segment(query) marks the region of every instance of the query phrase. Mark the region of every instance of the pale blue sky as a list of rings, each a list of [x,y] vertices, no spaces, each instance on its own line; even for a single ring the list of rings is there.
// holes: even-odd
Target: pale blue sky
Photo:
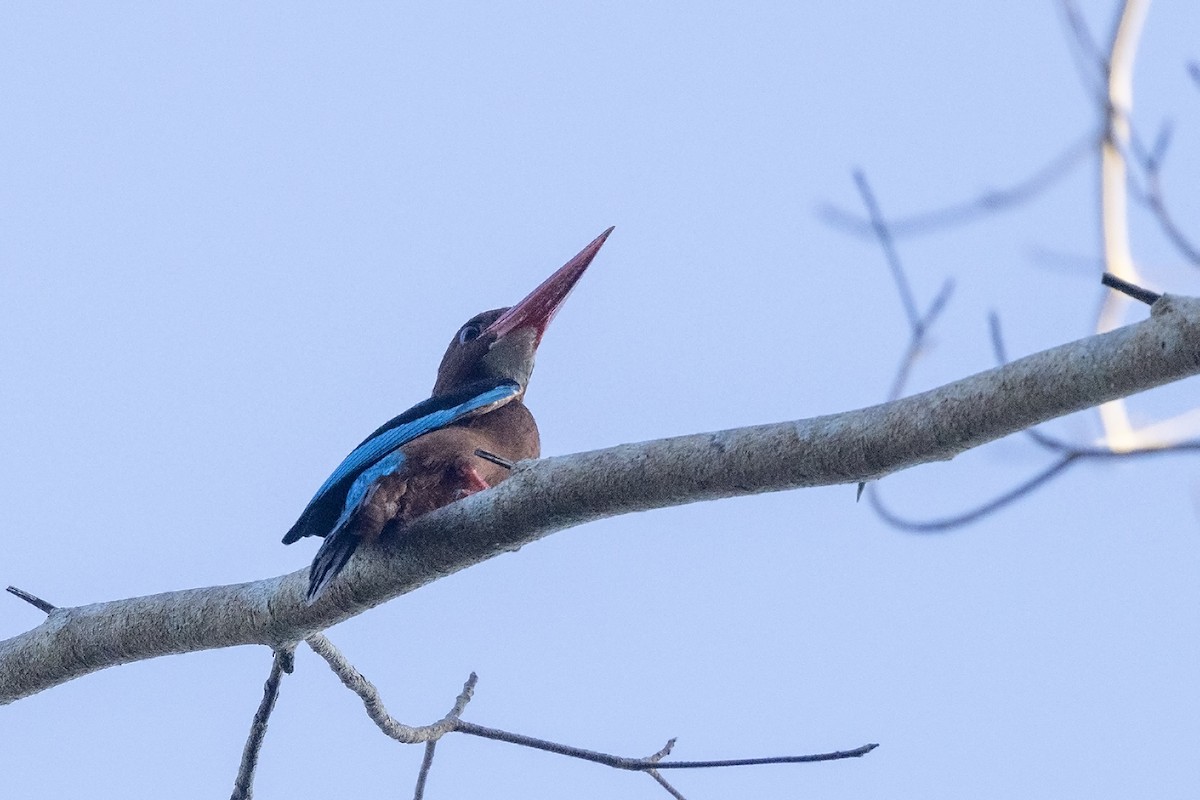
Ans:
[[[0,416],[3,420],[1,578],[63,606],[281,574],[307,565],[316,545],[278,543],[317,485],[363,434],[428,394],[444,343],[471,313],[514,302],[610,224],[617,230],[546,336],[529,395],[548,454],[850,409],[883,400],[907,333],[879,248],[825,227],[815,212],[824,200],[857,209],[851,170],[865,168],[887,212],[915,212],[1020,178],[1096,125],[1054,3],[659,4],[6,4],[0,16]],[[403,719],[419,723],[442,715],[472,669],[481,677],[470,720],[613,752],[647,755],[678,735],[678,758],[740,757],[883,745],[861,762],[675,774],[687,797],[1191,798],[1200,782],[1200,521],[1194,459],[1080,467],[1026,502],[956,534],[920,539],[885,528],[848,486],[711,503],[614,519],[568,531],[440,582],[329,631]],[[270,660],[263,648],[186,655],[105,670],[0,710],[0,795],[15,797],[213,798],[227,794]],[[913,385],[924,388],[991,366],[985,314],[1000,312],[1014,356],[1086,335],[1099,296],[1094,165],[1089,161],[1031,207],[900,246],[917,291],[926,303],[947,276],[959,287]],[[285,685],[261,758],[257,797],[409,796],[422,752],[384,740],[325,666],[305,651]],[[1200,19],[1195,2],[1153,6],[1137,72],[1136,107],[1148,136],[1167,117],[1176,122],[1166,184],[1178,218],[1198,234],[1200,88],[1187,77]],[[649,779],[476,739],[441,745],[427,797],[666,797]],[[1045,463],[1033,446],[1018,436],[948,463],[885,480],[888,500],[911,515],[953,512],[1004,489]],[[1138,215],[1134,243],[1156,288],[1195,294],[1200,283]],[[1133,402],[1134,417],[1147,420],[1194,405],[1195,379]],[[0,638],[31,628],[41,615],[15,599],[0,601]],[[1099,38],[1107,38],[1113,3],[1084,4]],[[1084,441],[1097,427],[1085,414],[1050,429]]]

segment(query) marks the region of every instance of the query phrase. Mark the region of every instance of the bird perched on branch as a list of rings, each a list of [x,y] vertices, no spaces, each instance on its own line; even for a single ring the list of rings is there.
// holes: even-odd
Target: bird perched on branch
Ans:
[[[611,233],[610,227],[515,306],[478,313],[458,330],[443,357],[431,396],[383,425],[352,451],[323,483],[283,540],[286,545],[306,536],[325,537],[310,568],[307,603],[315,601],[363,543],[375,541],[385,530],[400,529],[412,519],[504,480],[514,462],[540,455],[538,427],[522,400],[533,368],[536,349],[551,319]]]

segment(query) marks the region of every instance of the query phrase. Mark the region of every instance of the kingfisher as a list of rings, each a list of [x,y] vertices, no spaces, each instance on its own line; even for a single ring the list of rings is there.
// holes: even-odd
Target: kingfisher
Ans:
[[[534,365],[536,350],[549,323],[613,230],[611,226],[515,306],[477,313],[457,330],[442,359],[431,396],[379,427],[347,455],[317,491],[282,541],[287,545],[307,536],[325,537],[311,565],[306,603],[314,603],[362,545],[375,541],[386,531],[400,530],[414,518],[505,480],[515,462],[540,456],[539,430],[523,399]]]

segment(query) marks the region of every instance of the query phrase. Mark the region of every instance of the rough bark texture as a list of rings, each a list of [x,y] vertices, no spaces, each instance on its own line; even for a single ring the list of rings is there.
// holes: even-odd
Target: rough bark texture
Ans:
[[[562,529],[603,517],[723,497],[874,479],[917,464],[948,459],[965,450],[1062,415],[1200,373],[1200,299],[1165,296],[1153,306],[1150,320],[1052,349],[921,394],[874,407],[811,419],[672,438],[523,463],[504,484],[421,518],[398,541],[386,543],[355,560],[322,600],[310,608],[302,604],[308,569],[252,583],[196,589],[56,610],[39,627],[0,643],[0,703],[8,703],[93,671],[141,659],[232,645],[291,643],[439,578]]]

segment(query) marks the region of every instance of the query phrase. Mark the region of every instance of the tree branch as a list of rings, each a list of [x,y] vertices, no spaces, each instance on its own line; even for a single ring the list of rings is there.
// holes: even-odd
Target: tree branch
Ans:
[[[704,500],[805,487],[859,482],[932,461],[949,459],[963,451],[1060,416],[1200,373],[1200,299],[1164,295],[1144,322],[1054,348],[923,393],[873,407],[811,419],[672,438],[517,464],[509,481],[420,518],[402,533],[351,562],[344,575],[316,605],[303,604],[308,569],[251,583],[202,588],[51,611],[41,626],[0,643],[0,703],[11,702],[99,669],[152,657],[254,643],[280,648],[451,573],[521,547],[550,533],[600,518]]]
[[[28,592],[13,586],[8,586],[5,590],[9,593],[32,605],[47,614],[55,610],[56,606]]]
[[[317,633],[304,640],[314,652],[323,658],[346,687],[359,696],[369,717],[385,735],[401,743],[410,744],[437,741],[442,735],[455,729],[455,723],[472,697],[477,678],[473,672],[467,680],[450,713],[436,723],[423,726],[409,726],[399,722],[388,714],[377,688],[350,663],[348,659],[322,634]]]
[[[278,696],[283,674],[291,672],[292,652],[278,650],[273,653],[272,665],[265,683],[263,697],[253,719],[247,739],[231,796],[231,800],[251,800],[254,776],[270,716],[274,709]]]
[[[450,712],[438,722],[422,726],[410,726],[396,720],[387,712],[377,688],[357,670],[341,652],[321,633],[305,640],[310,647],[323,658],[346,687],[359,696],[370,718],[386,736],[404,744],[426,743],[425,754],[418,778],[415,800],[421,800],[434,753],[433,745],[448,733],[460,733],[508,743],[587,761],[618,769],[647,773],[676,798],[682,796],[657,772],[662,769],[696,769],[820,762],[863,757],[875,749],[879,744],[869,743],[850,750],[813,754],[723,760],[662,762],[674,747],[675,739],[670,739],[663,748],[649,757],[634,758],[595,751],[464,721],[461,716],[474,691],[478,676],[472,673]]]
[[[1133,66],[1149,0],[1124,0],[1112,37],[1107,62],[1107,101],[1104,107],[1107,132],[1100,145],[1100,219],[1105,271],[1134,284],[1140,280],[1131,250],[1128,211],[1128,166],[1123,154],[1129,147],[1133,96]],[[1107,445],[1116,450],[1131,449],[1137,445],[1137,438],[1123,403],[1109,403],[1101,406],[1099,414]],[[1121,294],[1105,293],[1098,316],[1097,332],[1115,329],[1122,319],[1129,299]]]
[[[964,225],[1028,202],[1066,176],[1093,151],[1100,134],[1094,131],[1089,131],[1031,174],[1012,186],[987,191],[971,199],[929,211],[902,217],[893,217],[889,222],[891,237],[897,238],[938,232],[952,227]],[[826,224],[861,238],[877,237],[872,220],[826,202],[818,208],[818,214]]]

